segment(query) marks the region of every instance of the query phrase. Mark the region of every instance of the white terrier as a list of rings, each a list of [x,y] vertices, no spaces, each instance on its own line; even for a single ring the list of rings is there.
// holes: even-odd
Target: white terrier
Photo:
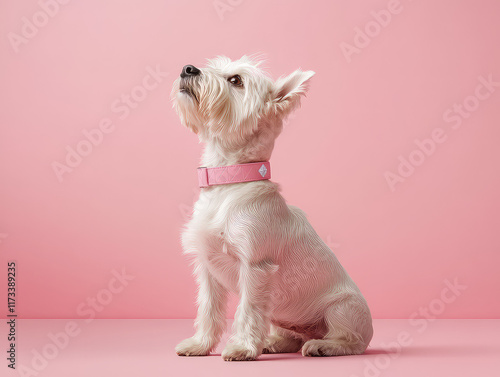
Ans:
[[[182,235],[184,253],[194,256],[195,274],[199,286],[196,334],[176,346],[177,354],[183,356],[207,355],[216,348],[225,329],[225,309],[228,292],[235,292],[240,298],[233,327],[233,333],[222,354],[224,360],[254,360],[262,353],[302,352],[303,356],[326,356],[360,354],[365,351],[373,335],[371,314],[364,297],[332,252],[316,233],[300,209],[288,205],[280,194],[278,185],[268,180],[270,173],[268,163],[277,137],[281,132],[284,118],[299,105],[314,72],[298,70],[274,83],[258,64],[246,56],[235,62],[219,56],[202,69],[187,64],[173,86],[172,98],[182,123],[194,132],[205,145],[201,167],[198,172],[202,189],[192,217]]]

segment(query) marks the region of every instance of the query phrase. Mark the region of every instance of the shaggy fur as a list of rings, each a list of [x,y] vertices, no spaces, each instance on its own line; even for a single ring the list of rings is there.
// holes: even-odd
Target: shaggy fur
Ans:
[[[182,243],[185,253],[193,256],[199,292],[195,335],[177,344],[176,353],[182,356],[208,355],[217,345],[225,328],[225,309],[228,292],[234,292],[240,296],[231,337],[222,354],[224,360],[254,360],[262,353],[296,352],[302,349],[303,356],[324,356],[360,354],[365,351],[373,335],[371,315],[364,297],[332,252],[316,233],[300,209],[286,204],[277,184],[270,180],[214,186],[202,189],[191,219],[182,235]],[[284,118],[299,105],[314,72],[298,70],[274,82],[260,67],[259,63],[247,57],[235,61],[220,56],[201,69],[201,74],[177,79],[173,85],[172,98],[182,123],[196,133],[205,146],[201,166],[212,167],[270,160],[276,137],[281,133]],[[242,85],[235,85],[234,75],[239,75]]]

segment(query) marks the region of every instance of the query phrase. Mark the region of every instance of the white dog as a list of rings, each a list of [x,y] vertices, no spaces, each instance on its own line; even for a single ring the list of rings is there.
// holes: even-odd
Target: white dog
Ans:
[[[296,352],[302,349],[303,356],[325,356],[359,354],[365,351],[373,335],[371,315],[364,297],[332,252],[316,233],[300,209],[286,204],[278,185],[268,180],[252,180],[242,183],[203,185],[193,215],[182,236],[184,252],[194,257],[195,273],[199,287],[196,334],[177,345],[176,352],[183,357],[207,355],[216,348],[225,329],[225,309],[228,292],[234,292],[240,296],[231,337],[222,354],[224,360],[254,360],[262,353]],[[205,145],[201,166],[212,168],[241,164],[244,169],[257,162],[262,176],[269,174],[264,163],[270,160],[275,140],[282,130],[283,119],[299,105],[314,72],[298,70],[274,82],[258,67],[259,63],[247,57],[235,61],[219,56],[202,69],[187,64],[173,86],[172,98],[182,123],[194,132]]]

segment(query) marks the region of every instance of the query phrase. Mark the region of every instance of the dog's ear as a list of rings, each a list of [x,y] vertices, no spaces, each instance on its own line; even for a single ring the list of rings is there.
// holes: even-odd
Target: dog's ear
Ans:
[[[299,69],[287,76],[279,78],[274,85],[274,91],[272,95],[272,99],[276,112],[280,113],[282,116],[286,116],[297,107],[300,105],[300,99],[301,95],[305,95],[308,89],[309,81],[316,72],[310,71],[303,71]]]

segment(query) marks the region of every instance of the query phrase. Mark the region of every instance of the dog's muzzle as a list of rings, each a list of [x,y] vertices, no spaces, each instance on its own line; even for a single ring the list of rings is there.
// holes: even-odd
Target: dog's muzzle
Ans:
[[[180,81],[179,88],[180,92],[186,93],[192,97],[198,102],[198,99],[193,88],[193,82],[198,79],[201,74],[201,71],[193,65],[184,66],[180,75],[181,79]]]
[[[184,66],[180,75],[181,78],[191,77],[200,75],[201,71],[199,69],[192,65],[187,65],[185,66]]]

